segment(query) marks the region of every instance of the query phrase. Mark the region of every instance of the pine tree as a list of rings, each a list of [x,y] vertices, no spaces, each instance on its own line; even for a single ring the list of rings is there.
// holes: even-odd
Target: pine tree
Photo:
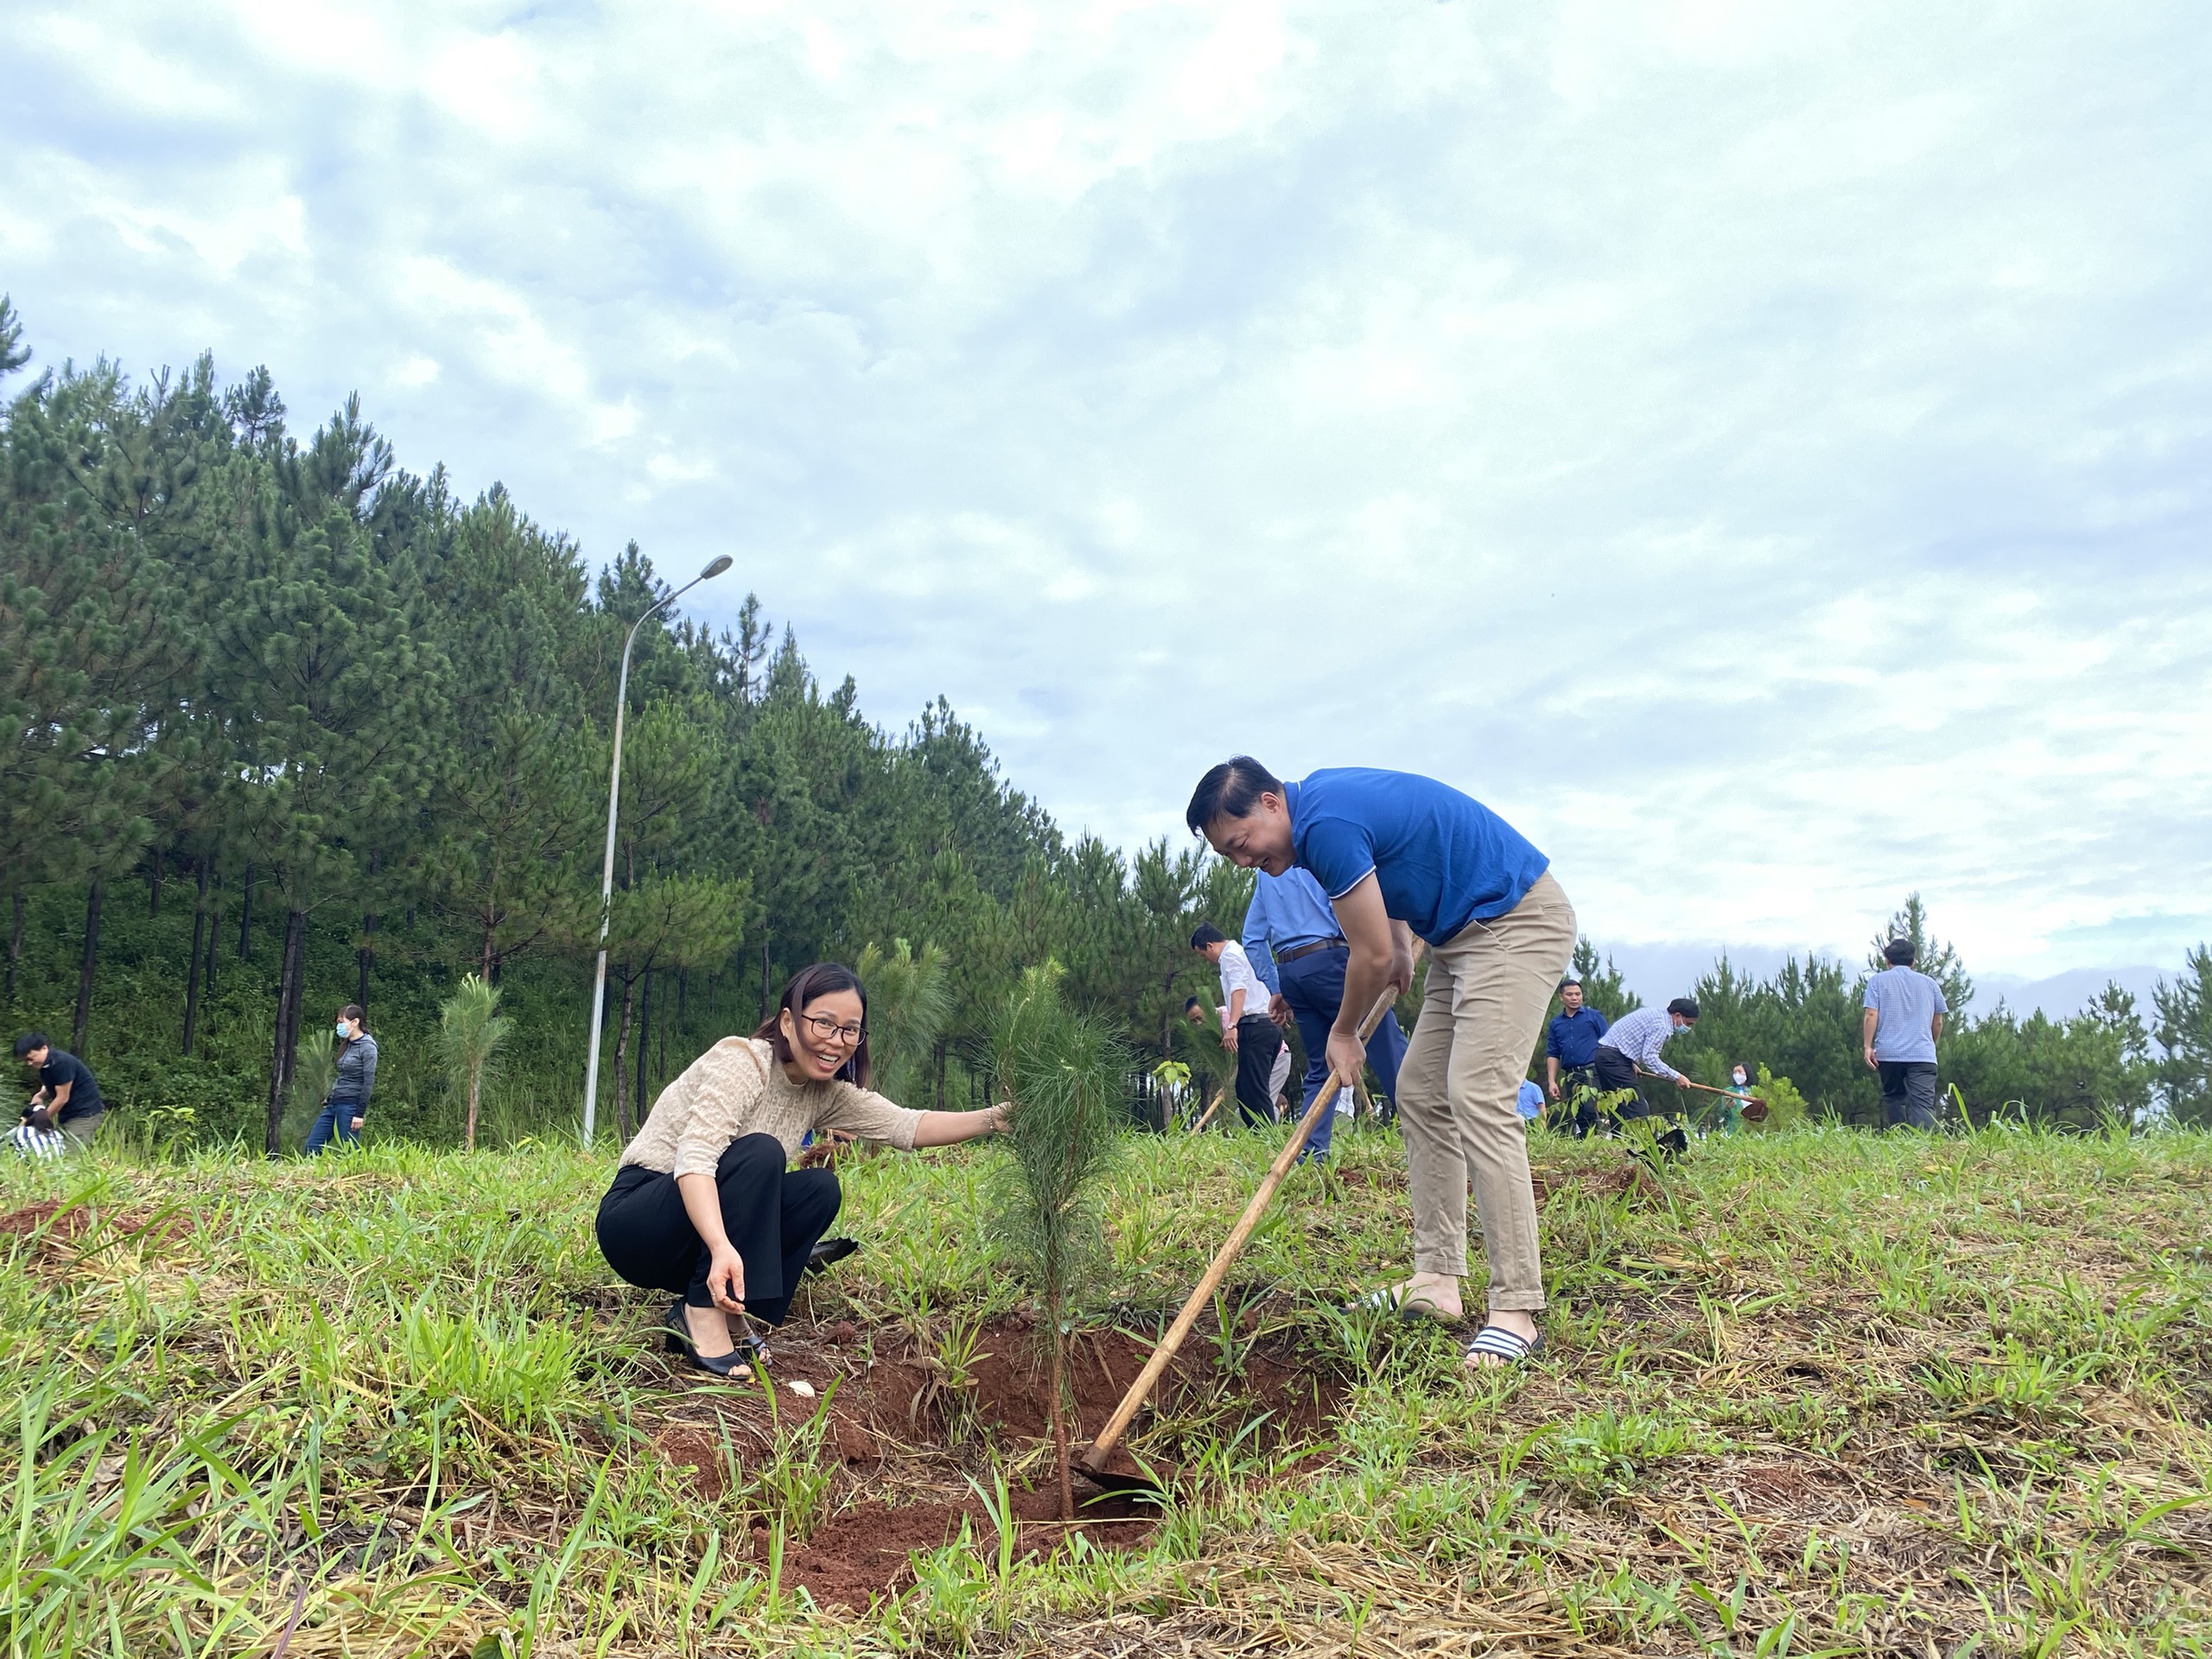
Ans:
[[[237,831],[283,901],[285,917],[265,1124],[266,1150],[276,1153],[300,1027],[308,927],[315,912],[338,901],[353,906],[368,849],[392,836],[428,794],[445,715],[443,658],[423,637],[406,567],[379,561],[360,515],[389,454],[350,404],[302,451],[292,447],[273,465],[245,458],[231,472],[231,531],[215,550],[206,613],[211,688],[223,708]]]
[[[1133,1066],[1128,1050],[1095,1020],[1071,1014],[1059,1001],[1060,968],[1050,963],[1026,972],[1020,986],[1002,1009],[993,1039],[993,1077],[1001,1098],[1011,1103],[1007,1133],[1013,1155],[994,1172],[989,1190],[993,1226],[1041,1303],[1048,1363],[1048,1396],[1061,1519],[1074,1520],[1066,1407],[1066,1345],[1071,1313],[1106,1255],[1100,1204],[1102,1185],[1122,1147],[1118,1127]]]
[[[2212,949],[2202,944],[2188,953],[2184,972],[2170,982],[2162,977],[2152,995],[2156,1016],[2152,1033],[2162,1053],[2154,1069],[2165,1108],[2177,1123],[2212,1128]]]

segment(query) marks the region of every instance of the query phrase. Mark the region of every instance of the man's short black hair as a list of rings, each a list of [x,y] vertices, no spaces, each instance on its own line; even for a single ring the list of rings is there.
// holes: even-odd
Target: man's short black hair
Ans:
[[[51,1043],[43,1033],[31,1032],[20,1036],[15,1040],[14,1052],[16,1058],[22,1059],[40,1048],[51,1048]]]
[[[1201,950],[1206,946],[1217,942],[1225,942],[1225,936],[1222,931],[1210,923],[1199,924],[1191,935],[1191,947],[1195,950]]]
[[[1672,1000],[1668,1005],[1667,1011],[1671,1014],[1679,1015],[1688,1020],[1694,1022],[1700,1016],[1699,1005],[1694,998],[1679,997]]]
[[[1582,982],[1578,975],[1570,974],[1560,981],[1556,989],[1557,993],[1563,993],[1566,988],[1572,987],[1578,988],[1582,988]]]
[[[1249,755],[1239,755],[1209,770],[1199,781],[1186,810],[1186,824],[1193,835],[1203,836],[1207,826],[1219,817],[1243,818],[1253,811],[1262,792],[1282,793],[1282,785],[1268,769]]]
[[[1891,965],[1911,966],[1916,959],[1916,950],[1910,938],[1892,938],[1884,948],[1884,957]]]

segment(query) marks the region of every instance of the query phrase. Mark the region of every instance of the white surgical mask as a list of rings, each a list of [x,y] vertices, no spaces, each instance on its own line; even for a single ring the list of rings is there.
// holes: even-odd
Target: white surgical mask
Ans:
[[[1747,1081],[1746,1074],[1743,1069],[1738,1067],[1733,1073],[1733,1081],[1738,1084],[1743,1084]]]
[[[348,1029],[346,1021],[340,1020],[336,1023],[334,1029],[336,1037],[340,1039],[345,1039],[348,1035]]]

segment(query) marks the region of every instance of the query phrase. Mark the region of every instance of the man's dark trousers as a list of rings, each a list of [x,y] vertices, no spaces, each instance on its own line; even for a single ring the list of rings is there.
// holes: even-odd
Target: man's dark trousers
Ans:
[[[1275,1058],[1282,1046],[1281,1035],[1264,1013],[1244,1015],[1236,1025],[1238,1044],[1236,1093],[1246,1124],[1272,1123],[1274,1120],[1274,1103],[1268,1086]]]
[[[1904,1127],[1926,1130],[1936,1129],[1936,1065],[1931,1062],[1884,1061],[1877,1062],[1882,1088],[1886,1128]]]
[[[1631,1097],[1611,1109],[1610,1116],[1621,1120],[1640,1119],[1652,1116],[1652,1107],[1641,1096],[1638,1076],[1632,1061],[1618,1049],[1599,1045],[1592,1065],[1600,1093],[1608,1094],[1628,1089]]]
[[[1592,1065],[1562,1068],[1560,1074],[1560,1103],[1571,1112],[1569,1125],[1576,1138],[1586,1138],[1596,1128],[1598,1115],[1594,1096],[1603,1090],[1596,1074],[1593,1059]]]
[[[1281,993],[1296,1021],[1308,1060],[1300,1094],[1301,1108],[1309,1107],[1328,1077],[1325,1041],[1341,1006],[1349,957],[1349,947],[1339,945],[1277,964]],[[1367,1056],[1386,1096],[1395,1102],[1399,1069],[1406,1050],[1406,1039],[1393,1014],[1387,1014],[1366,1045]],[[1331,1148],[1335,1113],[1332,1106],[1314,1129],[1305,1152],[1313,1156],[1325,1156]]]

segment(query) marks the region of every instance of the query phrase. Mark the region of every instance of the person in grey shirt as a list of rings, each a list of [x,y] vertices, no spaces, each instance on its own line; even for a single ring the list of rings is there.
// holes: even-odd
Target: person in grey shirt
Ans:
[[[1896,938],[1885,946],[1884,957],[1891,966],[1871,976],[1865,986],[1862,1035],[1865,1062],[1879,1074],[1887,1128],[1936,1128],[1936,1047],[1948,1006],[1938,982],[1912,967],[1917,952],[1910,938]]]
[[[306,1141],[305,1151],[309,1155],[318,1155],[334,1142],[343,1147],[357,1144],[372,1094],[378,1055],[376,1041],[365,1029],[365,1011],[359,1004],[348,1004],[340,1012],[333,1029],[338,1044],[333,1084]]]

